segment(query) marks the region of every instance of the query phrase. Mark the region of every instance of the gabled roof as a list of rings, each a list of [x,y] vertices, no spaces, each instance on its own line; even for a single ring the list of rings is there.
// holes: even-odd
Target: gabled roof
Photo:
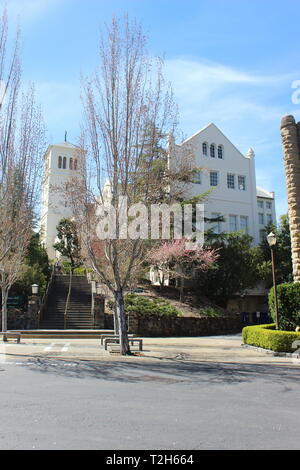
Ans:
[[[256,188],[257,196],[258,197],[266,198],[270,199],[274,199],[274,192],[270,192],[262,188],[258,187]]]
[[[229,142],[243,158],[249,158],[244,156],[241,152],[228,138],[215,124],[211,122],[202,128],[194,134],[188,138],[183,141],[179,146],[181,146],[187,143],[195,138],[209,127],[213,127]]]

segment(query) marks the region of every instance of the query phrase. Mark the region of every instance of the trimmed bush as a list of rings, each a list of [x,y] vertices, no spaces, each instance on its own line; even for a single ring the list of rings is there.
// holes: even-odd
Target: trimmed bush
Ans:
[[[134,312],[139,313],[143,315],[151,314],[171,316],[175,317],[182,316],[182,312],[181,312],[173,306],[167,301],[163,299],[153,298],[148,298],[143,296],[139,296],[134,294],[126,294],[125,297],[125,307],[126,313]]]
[[[288,331],[295,331],[295,328],[300,325],[300,282],[296,283],[286,283],[278,285],[277,288],[278,308],[279,314],[279,325],[280,329]],[[275,322],[275,311],[274,288],[272,288],[269,293],[269,309],[273,319]]]
[[[292,347],[292,345],[295,341],[300,340],[300,333],[293,332],[287,331],[275,330],[275,324],[268,324],[266,325],[260,325],[250,326],[244,327],[242,331],[242,335],[244,343],[250,345],[259,347],[277,352],[285,352],[290,353],[295,352],[295,348]]]

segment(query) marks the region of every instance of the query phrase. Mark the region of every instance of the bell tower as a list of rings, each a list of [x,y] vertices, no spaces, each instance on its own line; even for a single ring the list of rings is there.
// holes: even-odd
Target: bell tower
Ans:
[[[68,180],[75,177],[80,174],[79,170],[81,166],[81,159],[83,155],[82,149],[66,141],[57,144],[49,146],[44,156],[44,175],[42,189],[41,212],[41,241],[44,245],[47,251],[50,260],[56,259],[56,252],[52,245],[56,242],[57,232],[56,227],[61,219],[72,217],[72,214],[65,197],[61,189]]]

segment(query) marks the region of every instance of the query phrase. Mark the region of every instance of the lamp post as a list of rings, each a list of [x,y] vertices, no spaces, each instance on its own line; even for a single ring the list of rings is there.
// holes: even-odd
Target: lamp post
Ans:
[[[272,270],[273,280],[274,293],[275,309],[275,316],[276,330],[280,329],[279,328],[279,316],[278,309],[277,288],[276,280],[275,265],[275,253],[274,255],[275,246],[277,242],[276,235],[272,232],[270,232],[267,237],[267,239],[269,246],[271,250]]]
[[[32,293],[33,295],[37,295],[38,293],[38,288],[39,288],[38,284],[32,284],[31,289],[32,287]]]

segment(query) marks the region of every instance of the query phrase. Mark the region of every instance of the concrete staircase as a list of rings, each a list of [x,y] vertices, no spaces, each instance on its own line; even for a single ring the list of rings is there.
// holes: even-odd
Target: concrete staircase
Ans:
[[[69,286],[69,275],[56,275],[53,280],[47,303],[40,325],[40,329],[60,330],[61,329],[78,330],[93,329],[94,325],[91,311],[92,307],[91,286],[88,282],[85,276],[73,276],[72,281],[72,286],[66,320],[66,326],[64,322],[64,315]]]

